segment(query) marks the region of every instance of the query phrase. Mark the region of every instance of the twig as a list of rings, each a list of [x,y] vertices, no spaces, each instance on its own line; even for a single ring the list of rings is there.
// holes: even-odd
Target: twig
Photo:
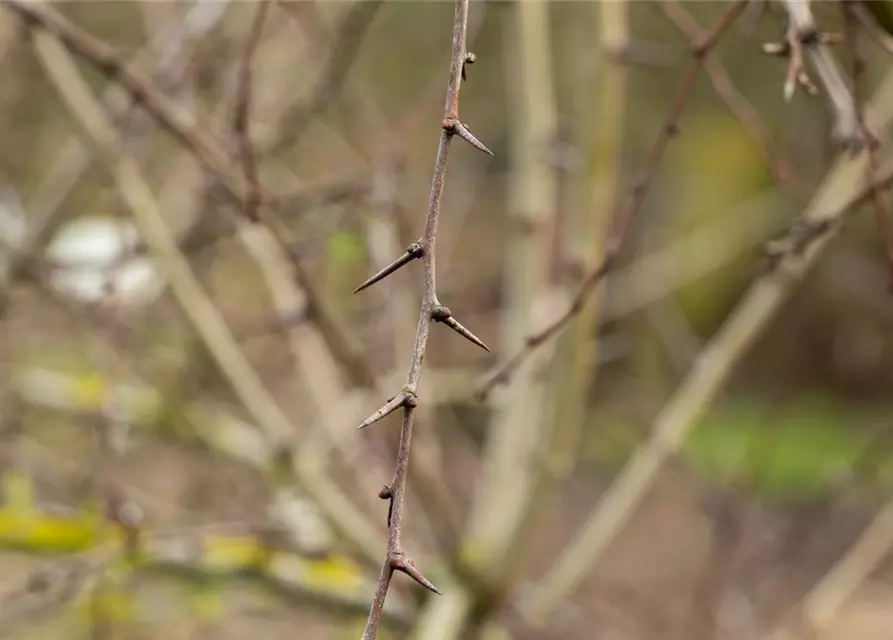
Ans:
[[[718,97],[724,102],[731,113],[744,127],[750,135],[760,146],[765,162],[772,172],[777,183],[783,187],[790,187],[794,180],[794,171],[790,162],[772,145],[772,137],[759,114],[753,106],[734,84],[726,68],[717,57],[709,57],[704,62],[704,71]],[[655,4],[694,46],[703,36],[697,21],[678,1],[667,2],[661,0]]]
[[[605,248],[604,256],[600,264],[586,276],[568,309],[542,329],[527,336],[524,346],[505,362],[497,367],[486,376],[478,391],[479,397],[485,397],[495,387],[505,382],[512,374],[537,348],[559,332],[583,309],[590,295],[602,280],[612,269],[632,220],[644,201],[647,190],[668,142],[679,133],[678,123],[684,107],[692,91],[696,79],[706,59],[719,40],[747,5],[747,0],[736,2],[728,8],[701,40],[692,47],[692,58],[674,97],[664,122],[653,145],[650,150],[639,177],[634,183],[617,218],[615,229]]]
[[[368,214],[362,217],[367,228],[370,261],[374,268],[392,270],[397,264],[388,265],[401,248],[397,216],[398,199],[407,202],[408,190],[399,185],[407,168],[406,157],[415,133],[427,121],[431,99],[443,95],[442,79],[432,77],[417,104],[402,121],[399,130],[389,131],[380,124],[389,120],[367,85],[375,79],[357,77],[344,84],[343,101],[348,114],[349,134],[345,141],[373,162],[371,184],[367,200]],[[433,535],[444,550],[451,550],[460,527],[460,519],[443,471],[440,452],[441,448],[434,430],[426,430],[419,435],[417,429],[413,452],[416,462],[411,466],[408,484],[414,487]],[[401,272],[373,292],[388,312],[391,335],[394,341],[393,355],[398,363],[410,360],[412,345],[403,339],[415,331],[413,293]],[[282,2],[280,6],[285,8],[314,48],[323,49],[336,37],[321,18],[318,3]],[[466,43],[473,38],[485,15],[483,7],[469,18]],[[436,406],[427,402],[416,410],[415,420],[416,426]],[[421,240],[411,244],[406,259],[420,259],[422,253]],[[399,433],[388,434],[387,441],[397,447]],[[434,381],[435,393],[442,391],[440,381]],[[389,385],[394,376],[379,377]],[[447,415],[454,414],[453,408],[446,405]],[[368,279],[357,291],[372,284]],[[381,393],[377,388],[369,391],[380,397]]]
[[[651,430],[652,436],[635,454],[616,478],[593,511],[581,531],[541,582],[539,591],[532,601],[523,607],[523,613],[533,624],[542,624],[580,582],[587,571],[598,560],[644,498],[667,458],[676,451],[732,374],[737,364],[799,282],[839,231],[842,217],[867,189],[865,178],[866,160],[863,153],[854,159],[846,153],[826,179],[803,215],[803,226],[811,231],[806,234],[796,228],[791,230],[789,248],[768,271],[756,280],[720,329],[703,350],[691,371],[657,417]],[[885,126],[893,116],[893,83],[886,83],[876,99],[886,107],[879,115],[879,123]],[[808,240],[799,241],[803,234]]]
[[[404,388],[370,418],[378,419],[398,408],[403,407],[403,419],[393,481],[382,489],[378,496],[389,501],[388,536],[387,551],[365,629],[362,636],[363,640],[375,640],[381,615],[394,570],[402,571],[430,590],[440,593],[419,571],[405,554],[401,539],[412,430],[422,363],[427,345],[431,322],[445,322],[457,331],[462,328],[438,299],[436,288],[436,260],[435,245],[449,149],[454,136],[464,137],[461,132],[468,130],[459,121],[459,96],[463,71],[467,58],[466,46],[469,0],[457,0],[455,7],[450,72],[442,129],[432,181],[428,210],[422,242],[424,270],[424,288],[418,325],[412,356]],[[375,420],[368,419],[360,426],[366,426]]]
[[[240,70],[233,126],[234,132],[238,141],[243,170],[248,187],[245,203],[245,215],[251,220],[258,220],[257,209],[260,203],[261,192],[256,161],[250,135],[250,111],[252,88],[252,61],[263,31],[263,27],[269,6],[269,0],[260,0],[247,40]]]
[[[875,175],[878,170],[876,151],[877,142],[871,133],[866,123],[865,111],[861,96],[861,85],[866,63],[861,53],[856,13],[853,2],[842,2],[841,7],[843,12],[847,38],[852,58],[852,98],[860,135],[864,141],[868,160],[868,177]],[[891,227],[891,214],[884,194],[880,189],[872,188],[871,198],[877,224],[882,238],[888,274],[888,285],[893,291],[893,227]]]
[[[349,70],[358,52],[364,37],[382,3],[382,0],[356,0],[339,26],[331,47],[328,61],[316,87],[312,90],[310,100],[306,103],[296,106],[291,112],[284,116],[283,120],[290,128],[287,134],[283,135],[268,149],[264,150],[264,154],[274,154],[295,144],[310,123],[338,98]],[[290,11],[289,2],[282,2],[283,6]]]
[[[890,552],[893,547],[893,502],[888,502],[852,547],[810,591],[803,599],[799,606],[800,619],[791,628],[783,626],[767,636],[767,640],[794,640],[803,631],[819,636],[840,608],[852,595],[860,585]]]
[[[797,59],[804,55],[809,58],[818,75],[820,81],[831,102],[836,118],[834,132],[835,139],[846,148],[852,148],[860,144],[858,126],[852,100],[845,80],[836,62],[827,45],[837,41],[836,37],[820,32],[816,24],[808,0],[781,0],[788,14],[789,24],[787,39],[791,61],[785,88],[785,96],[793,94],[794,83],[798,81],[808,88],[812,85],[803,68],[802,60]]]
[[[889,55],[893,55],[893,36],[885,31],[862,3],[851,2],[850,4],[855,5],[852,8],[857,18],[866,29],[869,36]]]

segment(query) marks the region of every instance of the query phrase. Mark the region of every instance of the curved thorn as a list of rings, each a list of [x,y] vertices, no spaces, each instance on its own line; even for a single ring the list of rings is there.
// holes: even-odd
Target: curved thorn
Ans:
[[[491,151],[470,132],[467,127],[460,122],[456,121],[451,125],[452,132],[479,150],[491,156],[495,155]]]
[[[356,429],[362,429],[367,427],[382,419],[408,403],[415,395],[407,391],[403,391],[392,398],[388,400],[384,406],[364,420]]]
[[[406,250],[401,256],[369,278],[353,291],[354,294],[358,293],[363,290],[382,280],[413,260],[421,257],[424,252],[421,242],[417,241],[409,245]]]
[[[408,575],[417,582],[429,590],[438,595],[442,595],[442,592],[416,568],[413,561],[407,558],[402,558],[394,561],[392,565],[394,569],[402,572]]]

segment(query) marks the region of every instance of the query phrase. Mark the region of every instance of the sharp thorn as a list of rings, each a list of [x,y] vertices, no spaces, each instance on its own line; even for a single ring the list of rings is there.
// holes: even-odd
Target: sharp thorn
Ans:
[[[402,391],[387,401],[385,405],[365,419],[357,428],[359,430],[367,427],[379,421],[395,411],[409,402],[415,395],[408,391]]]
[[[461,138],[479,150],[491,156],[495,155],[491,151],[470,132],[467,127],[460,122],[456,121],[453,124],[452,129],[453,133]]]
[[[404,573],[429,590],[438,595],[442,595],[442,592],[416,568],[412,560],[407,558],[398,560],[393,565],[394,569]]]
[[[413,242],[401,256],[369,278],[353,291],[354,294],[358,293],[384,279],[395,272],[408,263],[422,256],[424,252],[421,242]]]
[[[484,342],[466,328],[453,317],[449,309],[441,305],[433,308],[431,316],[434,321],[445,324],[459,334],[474,344],[482,348],[488,352],[491,352]]]
[[[490,348],[481,340],[460,323],[451,317],[444,321],[445,324],[459,334],[474,344],[482,348],[487,352],[491,352]]]

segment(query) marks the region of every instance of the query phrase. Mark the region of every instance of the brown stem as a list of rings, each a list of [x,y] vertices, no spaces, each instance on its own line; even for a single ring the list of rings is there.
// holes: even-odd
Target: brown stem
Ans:
[[[436,289],[436,239],[448,157],[452,138],[457,135],[466,139],[467,128],[462,126],[459,120],[459,97],[464,68],[470,57],[466,51],[466,46],[469,0],[456,0],[453,28],[453,38],[450,71],[439,145],[434,168],[424,233],[420,243],[424,268],[424,288],[417,330],[408,372],[403,390],[383,408],[387,409],[398,399],[404,410],[399,444],[392,484],[378,495],[389,501],[389,531],[386,555],[362,640],[374,640],[377,635],[381,615],[394,571],[402,571],[430,590],[440,593],[415,567],[405,554],[401,540],[414,413],[418,404],[417,393],[431,322],[443,322],[452,316],[439,302]]]
[[[691,47],[692,57],[674,97],[664,122],[647,156],[639,177],[630,189],[622,209],[616,217],[617,221],[612,235],[606,246],[603,259],[585,278],[567,310],[542,329],[528,335],[523,346],[510,358],[488,374],[478,389],[478,395],[483,398],[495,387],[505,382],[525,359],[529,357],[538,347],[561,331],[583,308],[590,294],[612,269],[631,221],[640,208],[668,142],[679,133],[678,122],[686,103],[692,92],[696,79],[712,49],[748,4],[748,0],[740,0],[729,7],[706,34]]]
[[[257,210],[261,200],[261,189],[255,156],[250,135],[250,113],[252,90],[252,63],[254,55],[260,41],[269,5],[268,0],[260,0],[247,40],[240,71],[233,126],[234,132],[238,141],[240,155],[247,186],[247,192],[245,200],[245,215],[252,220],[258,220]]]
[[[295,145],[314,119],[339,98],[348,74],[370,25],[382,4],[382,0],[357,0],[349,10],[337,29],[329,59],[317,85],[312,92],[310,100],[297,106],[283,118],[283,122],[291,122],[288,133],[279,138],[266,153],[274,154]],[[300,10],[298,4],[285,1],[279,4],[292,14]]]
[[[737,89],[725,67],[718,58],[712,57],[704,60],[704,71],[717,96],[724,102],[731,113],[742,125],[753,139],[760,145],[764,160],[771,171],[776,181],[780,186],[789,188],[794,181],[795,176],[792,164],[786,157],[773,147],[771,134],[756,110],[743,94]],[[692,47],[703,38],[702,31],[694,17],[678,2],[666,2],[660,1],[655,4],[689,41]]]
[[[866,146],[869,176],[875,176],[879,168],[876,153],[876,141],[866,123],[864,105],[861,97],[860,84],[866,64],[859,47],[858,18],[852,3],[844,2],[840,4],[843,11],[846,30],[846,37],[851,52],[852,62],[852,95],[859,135]],[[879,187],[871,186],[871,198],[878,227],[883,241],[885,257],[889,280],[888,285],[893,291],[893,228],[891,228],[891,214],[883,192]]]

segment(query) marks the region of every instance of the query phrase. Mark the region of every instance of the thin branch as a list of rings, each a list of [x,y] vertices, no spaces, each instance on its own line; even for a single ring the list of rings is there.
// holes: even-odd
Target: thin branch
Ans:
[[[399,130],[390,131],[380,125],[390,119],[381,110],[374,95],[366,85],[376,80],[364,76],[349,79],[343,88],[343,101],[349,132],[345,142],[373,163],[368,205],[370,215],[361,216],[369,231],[371,261],[381,272],[369,279],[374,282],[392,273],[391,269],[402,264],[407,255],[392,261],[400,242],[397,231],[397,211],[410,212],[415,208],[398,204],[409,202],[410,190],[398,187],[398,178],[406,169],[406,157],[415,133],[426,121],[431,99],[443,94],[442,79],[432,77],[417,104],[402,121]],[[415,442],[413,454],[417,462],[411,466],[408,482],[418,493],[430,532],[444,550],[451,549],[459,527],[459,519],[442,467],[440,449],[435,432],[427,430]],[[415,306],[410,288],[392,280],[375,292],[376,298],[385,303],[392,324],[390,334],[395,341],[395,354],[400,362],[409,361],[413,344],[404,342],[405,335],[414,333],[415,323],[404,314]],[[286,9],[314,50],[328,48],[337,35],[320,17],[320,4],[284,2],[279,5]],[[467,40],[471,39],[483,20],[483,7],[469,19]],[[416,424],[435,407],[427,402],[415,411]],[[407,249],[417,259],[422,257],[422,238]],[[386,440],[396,448],[399,434],[389,434]],[[435,393],[442,392],[441,380],[435,380]],[[378,378],[389,382],[395,378],[389,374]],[[378,387],[369,392],[381,396]],[[447,415],[453,415],[453,409],[447,405]]]
[[[854,5],[852,9],[858,19],[866,29],[869,36],[889,55],[893,55],[893,36],[885,31],[867,8],[861,3],[850,3]]]
[[[317,85],[313,90],[309,101],[299,105],[283,118],[286,123],[290,123],[290,130],[278,139],[264,154],[274,154],[295,144],[315,118],[322,114],[328,106],[337,100],[364,37],[382,4],[382,0],[356,0],[339,26],[331,46],[329,59]],[[290,2],[280,2],[287,11],[293,11]]]
[[[803,216],[801,225],[796,225],[789,233],[787,249],[767,271],[753,283],[724,324],[705,347],[688,375],[657,417],[650,431],[653,435],[643,444],[617,476],[576,537],[542,580],[537,595],[521,609],[532,624],[543,624],[578,585],[591,567],[598,561],[641,503],[668,457],[675,453],[731,376],[739,362],[785,301],[839,231],[843,216],[868,189],[865,178],[866,157],[864,151],[855,158],[845,153],[819,188]],[[893,117],[893,82],[884,84],[876,100],[886,108],[879,116],[879,123],[886,126]]]
[[[789,21],[787,40],[791,62],[785,88],[785,94],[790,95],[793,91],[794,83],[798,82],[808,88],[812,85],[803,69],[802,60],[796,59],[805,55],[811,62],[830,101],[835,115],[834,138],[845,147],[854,148],[860,144],[858,124],[851,96],[845,80],[827,45],[838,39],[819,30],[812,14],[809,2],[804,0],[781,0],[787,12]]]
[[[812,637],[818,636],[828,625],[840,608],[888,555],[893,547],[893,502],[888,502],[851,548],[847,552],[809,592],[803,599],[798,607],[800,615],[797,621],[792,627],[783,626],[767,636],[767,640],[791,640],[802,637],[801,633],[806,632]]]
[[[639,177],[634,183],[617,218],[615,229],[605,249],[603,258],[599,265],[586,276],[567,310],[543,328],[528,335],[522,348],[486,376],[478,391],[480,397],[485,397],[495,387],[504,383],[521,364],[540,346],[562,330],[584,307],[595,288],[612,269],[632,220],[644,201],[649,186],[669,141],[679,133],[678,123],[685,105],[692,92],[696,79],[711,51],[747,5],[747,0],[742,0],[730,6],[698,43],[692,46],[692,58],[673,99],[666,117],[656,139],[647,156]]]
[[[861,85],[866,63],[861,53],[856,11],[852,2],[842,2],[841,7],[843,12],[847,38],[852,58],[852,98],[860,135],[865,144],[868,161],[868,177],[875,175],[878,170],[876,151],[877,142],[871,133],[866,123],[865,110],[861,96]],[[888,285],[893,291],[893,226],[891,226],[891,213],[883,191],[876,188],[871,188],[871,198],[877,224],[883,242],[888,278]]]
[[[757,111],[742,93],[738,90],[725,67],[718,58],[712,56],[704,60],[704,71],[718,97],[724,102],[732,115],[738,120],[751,136],[760,146],[765,162],[772,172],[777,183],[783,187],[790,187],[795,177],[791,162],[773,146],[771,134]],[[671,2],[659,1],[655,4],[689,41],[691,46],[700,41],[703,36],[697,20],[676,0]]]
[[[424,270],[424,289],[415,341],[404,388],[399,395],[380,411],[385,411],[399,399],[403,408],[403,418],[393,480],[379,495],[389,501],[388,536],[387,550],[367,622],[362,636],[363,640],[374,640],[377,636],[381,615],[394,571],[404,572],[430,590],[437,590],[415,567],[405,554],[402,542],[402,528],[413,423],[422,364],[427,346],[430,326],[442,312],[436,289],[436,238],[449,150],[453,137],[458,134],[459,116],[459,97],[463,71],[467,55],[466,46],[469,0],[456,0],[454,19],[449,83],[447,89],[441,135],[433,175],[428,209],[422,243]]]
[[[239,144],[239,150],[245,178],[248,185],[245,207],[245,215],[251,220],[258,220],[257,210],[261,197],[261,189],[255,157],[250,135],[250,109],[253,86],[252,77],[252,62],[263,32],[263,27],[270,4],[268,0],[260,0],[249,33],[241,65],[234,118],[233,129]]]

